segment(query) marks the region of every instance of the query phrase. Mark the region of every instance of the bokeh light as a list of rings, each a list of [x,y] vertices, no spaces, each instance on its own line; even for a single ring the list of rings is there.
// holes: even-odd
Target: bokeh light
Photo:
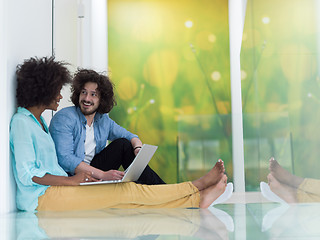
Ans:
[[[211,75],[212,80],[215,81],[219,81],[221,78],[221,73],[217,71],[214,71]]]
[[[216,40],[216,36],[213,34],[209,34],[208,39],[209,42],[214,43]]]
[[[121,99],[126,100],[132,99],[136,94],[137,92],[138,87],[137,86],[137,81],[131,77],[124,77],[117,85],[117,89],[118,95]]]
[[[191,20],[187,20],[185,23],[185,27],[188,28],[194,27],[193,26],[193,22]]]
[[[269,24],[270,22],[270,18],[267,16],[263,17],[262,20],[263,24]]]
[[[241,80],[245,80],[247,77],[247,72],[245,70],[241,70]]]

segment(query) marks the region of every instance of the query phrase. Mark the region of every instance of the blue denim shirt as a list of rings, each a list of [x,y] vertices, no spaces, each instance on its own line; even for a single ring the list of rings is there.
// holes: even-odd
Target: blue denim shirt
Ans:
[[[55,144],[59,163],[65,171],[74,174],[75,168],[85,159],[85,150],[86,128],[87,121],[85,117],[82,113],[79,107],[72,106],[63,109],[57,112],[52,118],[49,129]],[[138,136],[131,133],[116,123],[116,122],[109,118],[108,114],[104,114],[96,113],[94,119],[94,135],[96,143],[96,154],[103,150],[107,144],[108,140],[112,141],[119,138],[127,138],[129,141],[133,138]]]

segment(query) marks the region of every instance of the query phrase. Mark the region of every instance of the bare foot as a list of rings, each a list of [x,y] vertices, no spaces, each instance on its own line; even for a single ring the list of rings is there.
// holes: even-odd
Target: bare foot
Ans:
[[[200,178],[192,182],[199,190],[200,191],[201,191],[211,186],[216,184],[220,181],[224,174],[225,170],[224,164],[222,160],[220,158],[216,163],[215,165],[207,174]]]
[[[302,183],[303,179],[303,178],[296,176],[292,174],[286,170],[272,157],[269,161],[269,169],[273,176],[274,177],[280,182],[286,185],[296,188]]]
[[[271,173],[267,175],[268,181],[271,191],[278,195],[280,197],[288,203],[295,203],[299,202],[297,200],[296,194],[297,196],[297,190],[294,188],[290,186],[280,183]]]
[[[225,191],[227,183],[227,176],[224,174],[218,183],[207,188],[201,191],[200,192],[200,208],[207,208]]]

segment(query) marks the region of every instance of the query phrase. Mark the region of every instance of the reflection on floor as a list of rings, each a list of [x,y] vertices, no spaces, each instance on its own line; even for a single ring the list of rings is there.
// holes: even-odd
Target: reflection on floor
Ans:
[[[291,205],[275,203],[265,201],[261,195],[256,195],[256,203],[253,196],[248,193],[249,199],[246,203],[241,202],[247,197],[242,198],[236,195],[225,204],[219,204],[207,209],[154,209],[150,210],[136,209],[108,209],[99,211],[77,212],[56,212],[28,213],[22,212],[0,215],[0,239],[108,239],[156,239],[160,240],[169,239],[273,239],[320,239],[320,204],[301,204]]]

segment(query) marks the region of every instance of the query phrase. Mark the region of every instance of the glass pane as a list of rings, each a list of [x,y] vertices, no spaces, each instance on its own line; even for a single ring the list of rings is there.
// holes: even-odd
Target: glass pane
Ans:
[[[231,120],[231,115],[196,115],[194,116],[180,116],[178,120],[178,180],[181,182],[196,178],[204,175],[208,170],[212,168],[213,158],[231,159],[231,135],[224,131],[226,125],[230,128]],[[227,168],[231,165],[227,162]]]
[[[281,191],[274,189],[275,192],[279,191],[283,198],[288,198],[290,193],[284,194],[287,189],[293,190],[295,201],[299,201],[296,188],[303,186],[298,184],[289,185],[297,180],[303,180],[307,177],[312,178],[319,178],[320,164],[318,160],[320,152],[319,143],[320,130],[318,123],[320,114],[319,55],[319,38],[320,34],[319,21],[319,1],[309,0],[290,0],[276,1],[248,0],[241,55],[242,84],[244,134],[244,146],[246,177],[246,189],[250,191],[259,189],[259,181],[268,181],[267,176],[269,172],[269,158],[274,157],[282,167],[278,166],[271,171],[272,175],[269,179],[275,182],[280,182]]]
[[[184,180],[184,176],[195,178],[202,175],[203,171],[209,170],[220,157],[224,160],[228,171],[229,180],[232,180],[231,137],[231,126],[230,117],[226,117],[231,112],[230,95],[228,8],[227,1],[161,0],[127,1],[123,0],[108,0],[108,57],[111,77],[115,84],[118,106],[111,111],[110,116],[122,126],[139,135],[144,143],[159,145],[158,150],[150,165],[168,182],[174,182]],[[188,165],[183,154],[189,154],[193,164]],[[188,150],[182,154],[183,149],[186,145],[185,139],[188,139]],[[205,155],[197,154],[201,150]],[[212,121],[220,121],[211,125]],[[184,166],[181,170],[177,165]]]

